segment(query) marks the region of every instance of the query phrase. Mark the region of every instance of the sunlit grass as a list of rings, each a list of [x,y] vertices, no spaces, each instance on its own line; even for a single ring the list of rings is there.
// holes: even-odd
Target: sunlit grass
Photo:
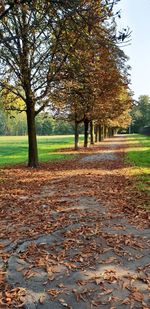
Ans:
[[[13,164],[27,163],[28,151],[28,147],[27,136],[1,136],[0,139],[0,166],[15,165]],[[72,147],[73,147],[74,139],[73,135],[68,135],[64,136],[58,135],[60,136],[39,136],[38,139],[38,143],[39,161],[48,161],[66,159],[72,158],[75,154],[71,154],[60,152],[58,151],[61,149]],[[82,141],[82,137],[81,135],[80,141]]]
[[[150,194],[150,137],[145,136],[136,134],[133,135],[128,135],[127,137],[129,144],[131,143],[131,148],[130,145],[127,150],[126,159],[127,162],[130,162],[136,167],[132,169],[132,171],[133,175],[138,176],[139,181],[138,182],[138,188],[141,190],[146,191]],[[136,142],[137,143],[137,147],[136,148],[132,148],[132,142]]]

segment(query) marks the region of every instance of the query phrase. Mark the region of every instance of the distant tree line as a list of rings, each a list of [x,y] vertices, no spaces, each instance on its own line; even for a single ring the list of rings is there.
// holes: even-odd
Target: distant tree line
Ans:
[[[131,133],[140,133],[142,128],[149,126],[150,128],[150,96],[146,95],[141,95],[138,100],[134,103],[131,113],[132,120],[131,127]]]
[[[47,113],[42,112],[36,119],[36,129],[37,135],[57,135],[74,134],[74,123],[61,119],[55,119]],[[17,136],[27,135],[27,129],[26,116],[25,112],[19,113],[15,111],[11,112],[8,112],[2,109],[0,109],[0,135],[3,136],[8,135],[13,136]],[[83,126],[80,126],[80,133],[83,133]]]

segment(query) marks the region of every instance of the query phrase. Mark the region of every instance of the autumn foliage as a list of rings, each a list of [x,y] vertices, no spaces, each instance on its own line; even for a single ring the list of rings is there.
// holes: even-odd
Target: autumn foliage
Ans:
[[[16,98],[11,105],[4,100],[7,110],[25,110],[27,117],[27,123],[29,146],[29,153],[28,166],[33,167],[38,166],[38,154],[36,136],[35,117],[46,108],[54,116],[56,115],[75,122],[76,148],[78,141],[78,124],[84,121],[85,129],[85,147],[88,143],[88,129],[90,121],[92,126],[112,124],[109,119],[113,120],[113,128],[118,126],[119,122],[114,123],[114,119],[119,116],[121,113],[130,109],[131,101],[130,92],[128,86],[129,82],[128,75],[128,67],[126,63],[127,59],[123,52],[119,47],[119,42],[124,40],[128,35],[128,33],[117,35],[115,20],[113,8],[118,1],[86,1],[81,0],[75,1],[15,1],[10,4],[3,2],[0,25],[1,37],[1,48],[0,52],[2,73],[0,82],[1,88],[10,93]],[[22,102],[21,106],[17,104],[19,96]]]

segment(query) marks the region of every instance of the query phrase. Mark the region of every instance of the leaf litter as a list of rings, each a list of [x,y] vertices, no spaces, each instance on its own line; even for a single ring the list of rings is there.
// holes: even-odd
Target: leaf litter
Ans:
[[[84,308],[84,302],[87,308],[100,307],[110,304],[110,308],[115,308],[124,304],[129,308],[150,308],[150,240],[147,236],[150,230],[149,219],[149,212],[142,208],[143,203],[148,204],[148,198],[146,193],[137,191],[134,182],[134,178],[130,176],[130,166],[125,166],[123,162],[125,139],[118,138],[116,143],[116,138],[111,141],[95,147],[81,153],[79,158],[64,162],[43,163],[40,168],[33,171],[21,166],[1,170],[1,177],[6,179],[0,183],[0,191],[1,203],[0,207],[1,225],[0,256],[2,263],[0,274],[1,284],[0,305],[9,308],[28,308],[30,289],[33,289],[32,295],[33,302],[38,303],[44,308],[44,304],[52,304],[52,308],[61,306],[69,309]],[[94,152],[102,151],[105,153],[109,146],[115,153],[117,160],[95,161],[91,160],[84,160],[84,156],[89,156]],[[13,270],[11,260],[13,256]]]

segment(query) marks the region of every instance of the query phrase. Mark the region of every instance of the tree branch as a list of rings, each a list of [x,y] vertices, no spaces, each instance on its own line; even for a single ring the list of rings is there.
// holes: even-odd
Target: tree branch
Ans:
[[[29,2],[29,3],[33,0],[23,0],[17,1],[19,0],[14,0],[14,2],[12,3],[7,4],[10,6],[6,9],[5,8],[2,0],[1,1],[1,8],[0,6],[1,11],[0,16],[0,20],[1,20],[6,16],[7,16],[8,13],[17,5],[19,5],[24,4]]]

